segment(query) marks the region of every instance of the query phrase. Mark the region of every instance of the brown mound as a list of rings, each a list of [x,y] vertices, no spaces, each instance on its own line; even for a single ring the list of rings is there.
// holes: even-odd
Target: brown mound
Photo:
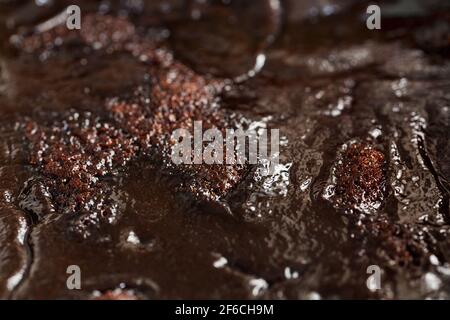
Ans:
[[[384,154],[369,144],[365,143],[351,143],[342,154],[342,161],[338,165],[336,171],[337,182],[335,191],[336,201],[340,206],[350,207],[374,204],[383,200],[385,185],[385,179],[384,167],[385,161]]]

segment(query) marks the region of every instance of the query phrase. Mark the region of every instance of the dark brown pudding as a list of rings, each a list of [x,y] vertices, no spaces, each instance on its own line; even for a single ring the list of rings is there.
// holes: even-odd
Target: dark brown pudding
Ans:
[[[38,7],[33,1],[0,1],[0,213],[0,298],[25,299],[59,298],[86,299],[233,298],[259,299],[368,298],[450,298],[450,184],[450,110],[449,9],[447,1],[419,2],[382,1],[382,30],[367,30],[364,16],[369,1],[279,1],[229,1],[78,1],[82,11],[82,30],[71,30],[54,19],[71,2],[63,1]],[[172,132],[178,128],[192,130],[194,121],[202,121],[204,129],[275,128],[280,130],[280,162],[272,176],[261,175],[262,164],[174,164],[171,160]],[[81,271],[81,290],[67,289],[68,267],[77,264]],[[366,286],[369,265],[382,269],[380,291]]]

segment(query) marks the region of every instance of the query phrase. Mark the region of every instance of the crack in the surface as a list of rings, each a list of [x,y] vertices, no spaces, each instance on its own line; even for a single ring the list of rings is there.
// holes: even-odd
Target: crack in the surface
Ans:
[[[422,137],[418,136],[418,150],[421,157],[424,163],[427,168],[431,173],[442,196],[442,201],[439,209],[446,223],[450,225],[449,201],[449,191],[445,184],[441,180],[441,178],[434,165],[433,162],[429,156],[426,147],[426,142]]]

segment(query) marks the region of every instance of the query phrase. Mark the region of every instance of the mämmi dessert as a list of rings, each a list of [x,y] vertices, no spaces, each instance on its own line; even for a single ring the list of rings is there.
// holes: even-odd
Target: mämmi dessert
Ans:
[[[0,299],[83,299],[106,300],[166,299],[363,299],[450,298],[450,7],[448,1],[375,1],[382,10],[381,30],[366,27],[368,1],[347,0],[203,1],[190,0],[142,1],[75,1],[81,9],[81,29],[70,29],[63,18],[71,1],[0,0]],[[271,174],[261,174],[265,163],[198,163],[176,164],[171,160],[175,129],[193,130],[194,121],[201,121],[204,130],[279,129],[279,161]],[[83,272],[81,289],[69,290],[67,267],[76,265]],[[373,265],[382,270],[379,289],[366,284]]]

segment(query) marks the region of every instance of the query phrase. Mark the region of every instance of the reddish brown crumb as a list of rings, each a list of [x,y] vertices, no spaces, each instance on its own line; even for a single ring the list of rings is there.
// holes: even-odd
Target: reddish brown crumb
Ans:
[[[30,163],[38,166],[43,178],[34,182],[43,184],[52,196],[53,204],[62,212],[97,213],[98,218],[111,218],[113,215],[110,203],[101,198],[108,194],[108,190],[104,188],[100,179],[125,165],[136,156],[138,149],[135,143],[135,139],[113,125],[89,113],[78,113],[74,111],[67,114],[64,120],[59,121],[55,120],[47,124],[38,124],[32,121],[28,122],[25,128],[25,134],[30,143]]]
[[[50,50],[72,42],[83,43],[95,49],[107,48],[110,50],[118,50],[123,49],[125,44],[135,36],[135,28],[127,19],[119,17],[113,17],[106,15],[99,15],[89,14],[83,17],[83,27],[79,30],[70,30],[63,24],[57,26],[47,31],[40,33],[35,33],[24,38],[15,44],[24,52],[33,53],[44,50]]]
[[[135,26],[125,18],[121,17],[114,17],[106,15],[87,15],[83,21],[83,26],[80,30],[80,37],[84,40],[86,44],[93,46],[96,49],[104,48],[115,49],[120,49],[135,36]]]
[[[109,290],[105,292],[98,296],[93,297],[92,300],[139,300],[139,298],[132,291],[128,290],[114,289],[116,290]]]
[[[428,243],[421,236],[422,232],[418,227],[395,222],[390,217],[380,210],[380,205],[384,199],[386,179],[384,154],[373,145],[369,143],[356,142],[350,144],[343,150],[335,169],[335,193],[333,199],[334,204],[343,209],[356,209],[358,213],[371,211],[375,215],[351,215],[350,218],[353,222],[350,228],[356,228],[361,237],[361,241],[373,242],[373,245],[365,247],[376,248],[376,252],[365,252],[375,258],[382,257],[386,263],[404,266],[416,266],[426,263]]]
[[[180,128],[191,130],[195,120],[201,120],[204,131],[211,127],[216,127],[222,130],[231,125],[226,120],[227,115],[215,106],[217,98],[217,94],[221,88],[219,83],[205,79],[179,63],[174,63],[169,66],[164,66],[151,70],[152,77],[152,89],[150,94],[152,105],[145,105],[140,94],[136,93],[136,103],[113,100],[108,104],[107,108],[124,129],[133,134],[144,148],[157,145],[162,154],[167,157],[170,153],[171,141],[170,136],[173,131]],[[180,165],[171,167],[171,171],[182,175],[187,179],[185,186],[195,197],[212,200],[221,198],[239,182],[244,171],[243,167],[222,165]],[[170,164],[170,160],[165,162]]]
[[[59,212],[81,213],[78,225],[83,228],[88,225],[97,223],[99,219],[111,219],[114,213],[108,200],[109,191],[102,182],[103,177],[110,175],[125,167],[139,155],[157,153],[168,171],[185,178],[180,188],[191,193],[197,199],[218,200],[229,192],[242,177],[243,169],[237,166],[215,165],[173,165],[170,159],[171,135],[174,129],[191,129],[195,120],[202,120],[204,129],[214,126],[223,130],[231,125],[227,120],[227,115],[217,107],[219,93],[223,85],[218,81],[208,79],[197,74],[182,64],[175,61],[166,50],[155,48],[152,43],[136,36],[134,28],[124,19],[104,16],[87,16],[84,22],[85,26],[82,31],[75,33],[77,40],[96,47],[98,41],[104,50],[121,48],[140,58],[144,55],[150,77],[150,81],[141,85],[125,99],[112,98],[99,108],[99,115],[92,113],[67,112],[47,123],[29,121],[25,127],[26,137],[30,143],[30,163],[36,165],[44,177],[43,182],[49,191]],[[35,50],[49,41],[56,33],[64,39],[73,38],[74,34],[61,32],[56,29],[24,40],[26,51]],[[87,29],[86,24],[92,27]]]
[[[371,145],[366,143],[351,143],[342,154],[342,162],[337,166],[336,173],[337,180],[335,192],[336,196],[336,201],[339,206],[350,207],[356,207],[375,204],[381,202],[384,196],[385,182],[385,174],[384,170],[385,162],[384,154]]]
[[[370,222],[365,226],[371,237],[374,237],[379,245],[380,249],[382,249],[390,260],[394,261],[401,266],[418,265],[422,263],[422,259],[427,255],[425,248],[428,246],[419,239],[414,238],[415,230],[409,230],[409,225],[402,225],[394,223],[386,218],[381,218],[374,222]]]

